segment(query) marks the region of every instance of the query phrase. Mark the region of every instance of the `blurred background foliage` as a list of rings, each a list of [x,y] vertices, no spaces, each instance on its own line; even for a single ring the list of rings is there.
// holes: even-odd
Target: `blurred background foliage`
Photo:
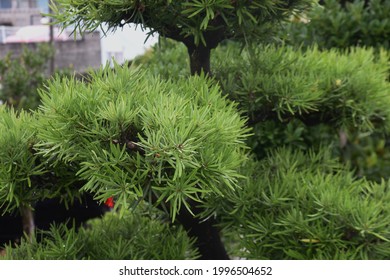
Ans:
[[[315,43],[322,49],[336,48],[343,49],[347,49],[352,46],[370,47],[390,49],[390,21],[389,17],[390,11],[390,2],[387,0],[356,0],[352,1],[324,0],[321,5],[316,5],[305,13],[295,17],[287,24],[281,33],[283,38],[290,44],[297,45],[310,46]]]
[[[0,100],[4,103],[15,108],[19,109],[23,108],[28,109],[36,109],[39,103],[38,88],[41,87],[48,76],[47,69],[49,59],[54,55],[54,49],[48,44],[38,44],[36,50],[29,49],[24,46],[22,53],[16,56],[11,52],[6,55],[0,62]]]
[[[35,48],[29,48],[25,45],[19,55],[12,52],[7,53],[5,57],[0,60],[0,103],[1,103],[18,110],[22,109],[29,110],[34,110],[40,105],[40,98],[38,92],[39,88],[43,87],[46,81],[52,76],[58,75],[63,76],[70,76],[73,72],[72,68],[55,69],[54,73],[50,73],[48,68],[49,62],[55,54],[55,49],[49,43],[38,43]]]

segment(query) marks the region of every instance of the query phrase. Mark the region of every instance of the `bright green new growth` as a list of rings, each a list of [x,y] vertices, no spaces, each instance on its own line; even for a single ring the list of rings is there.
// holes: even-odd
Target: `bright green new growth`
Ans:
[[[91,74],[91,83],[86,83],[69,79],[53,79],[42,93],[42,104],[37,115],[39,122],[36,126],[40,143],[35,146],[39,154],[47,157],[53,165],[64,163],[78,171],[77,176],[86,182],[81,190],[94,193],[101,202],[113,195],[122,214],[129,208],[135,207],[141,200],[146,200],[163,208],[169,208],[173,221],[182,207],[186,207],[191,213],[191,203],[198,202],[203,204],[212,195],[223,196],[227,189],[235,188],[239,176],[238,168],[246,158],[245,154],[246,146],[244,142],[248,133],[244,120],[240,118],[235,105],[222,97],[219,88],[203,77],[195,77],[175,83],[168,81],[164,82],[142,71],[116,65],[115,70],[105,69]]]

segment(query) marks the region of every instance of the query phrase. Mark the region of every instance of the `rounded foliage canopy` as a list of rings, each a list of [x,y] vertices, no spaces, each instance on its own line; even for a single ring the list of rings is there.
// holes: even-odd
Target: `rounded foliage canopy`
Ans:
[[[85,83],[71,79],[53,79],[42,94],[43,103],[38,114],[39,121],[37,129],[40,142],[36,147],[39,153],[51,159],[54,164],[62,162],[75,166],[78,170],[78,176],[86,182],[83,189],[97,194],[97,199],[105,200],[113,195],[116,199],[116,205],[123,209],[135,206],[141,200],[146,199],[169,209],[173,220],[183,205],[191,212],[190,201],[204,202],[209,195],[223,195],[224,190],[235,187],[236,179],[241,176],[237,170],[245,158],[245,141],[248,130],[237,112],[236,105],[222,97],[219,88],[203,77],[196,77],[174,83],[155,78],[143,71],[116,66],[114,70],[106,69],[92,74],[91,83]]]

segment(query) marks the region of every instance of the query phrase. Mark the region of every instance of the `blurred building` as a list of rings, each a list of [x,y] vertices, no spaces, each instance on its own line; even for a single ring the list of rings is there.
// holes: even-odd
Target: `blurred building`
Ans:
[[[23,26],[30,25],[39,24],[42,17],[40,13],[48,11],[48,0],[0,0],[0,25],[7,26]]]
[[[46,42],[51,42],[55,45],[56,53],[54,60],[54,66],[56,69],[71,68],[77,72],[84,72],[89,68],[98,68],[101,64],[101,53],[100,32],[89,33],[82,36],[77,36],[76,41],[70,32],[65,31],[61,33],[57,27],[53,29],[53,37],[50,36],[50,27],[45,24],[49,21],[41,13],[48,13],[48,0],[0,0],[0,59],[6,55],[10,50],[15,55],[21,52],[24,45],[30,48],[35,48],[37,43]]]

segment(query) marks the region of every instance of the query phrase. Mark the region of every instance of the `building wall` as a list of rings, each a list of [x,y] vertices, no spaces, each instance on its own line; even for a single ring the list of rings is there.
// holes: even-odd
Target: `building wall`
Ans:
[[[41,0],[28,0],[0,0],[0,25],[23,26],[34,24],[39,24],[42,17],[41,12],[45,11],[44,10],[43,3]],[[8,3],[11,2],[11,5]]]
[[[61,42],[55,42],[56,51],[55,66],[60,69],[71,67],[77,72],[80,73],[86,72],[89,68],[98,69],[101,65],[101,55],[100,32],[86,33],[81,40],[72,40]]]
[[[21,9],[9,10],[3,9],[5,10],[0,10],[0,25],[20,26],[24,26],[32,24],[39,24],[41,19],[40,10],[38,9]]]
[[[81,73],[85,72],[90,68],[96,69],[100,67],[101,63],[101,57],[100,34],[98,31],[93,33],[89,33],[84,35],[83,39],[75,41],[74,40],[55,42],[55,47],[56,51],[55,58],[55,69],[62,69],[70,67],[75,71]],[[21,44],[19,43],[10,43],[6,44],[0,44],[0,60],[8,53],[11,52],[16,56],[21,53],[23,46],[27,46],[28,48],[35,49],[37,45],[36,43]]]
[[[56,41],[55,44],[56,53],[55,58],[55,68],[62,69],[71,67],[78,72],[85,72],[89,67],[96,68],[100,67],[101,63],[101,53],[100,32],[92,32],[94,33],[85,34],[81,40],[79,39],[75,41],[71,39],[67,41]],[[49,0],[0,0],[0,25],[8,25],[15,26],[15,28],[30,25],[41,24],[42,12],[47,12]],[[11,43],[1,44],[0,42],[0,60],[9,52],[12,51],[15,56],[21,52],[24,45],[32,49],[36,48],[36,43],[20,44],[22,43]]]

